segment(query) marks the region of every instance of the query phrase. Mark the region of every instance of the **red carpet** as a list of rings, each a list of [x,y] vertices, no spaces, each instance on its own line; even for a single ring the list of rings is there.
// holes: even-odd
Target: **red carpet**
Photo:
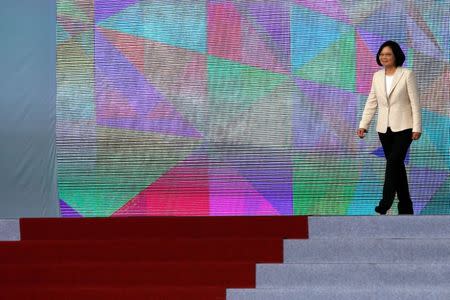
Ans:
[[[276,263],[282,262],[283,248],[283,238],[308,238],[307,217],[139,217],[133,218],[28,219],[21,219],[21,242],[0,242],[0,290],[0,299],[221,299],[225,299],[226,288],[255,287],[255,263],[271,262]]]

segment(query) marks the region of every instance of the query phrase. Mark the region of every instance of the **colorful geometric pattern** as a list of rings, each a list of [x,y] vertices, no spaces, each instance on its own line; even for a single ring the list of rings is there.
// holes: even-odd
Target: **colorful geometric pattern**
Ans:
[[[374,59],[379,46],[386,39],[398,40],[407,55],[406,66],[415,71],[419,84],[422,106],[424,132],[420,141],[413,143],[406,163],[416,214],[450,214],[450,5],[448,1],[315,1],[309,0],[271,1],[190,0],[58,0],[57,35],[57,107],[58,181],[63,216],[205,215],[370,215],[381,194],[385,160],[373,125],[364,141],[354,135],[370,88],[373,73],[379,69]]]

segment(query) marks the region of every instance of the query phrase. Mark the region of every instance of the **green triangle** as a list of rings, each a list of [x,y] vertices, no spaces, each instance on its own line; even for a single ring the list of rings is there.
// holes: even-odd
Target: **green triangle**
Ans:
[[[355,91],[356,71],[356,57],[355,32],[353,29],[351,31],[341,36],[338,41],[331,45],[328,49],[321,53],[314,59],[295,72],[295,75],[297,75],[303,79],[309,80],[323,84],[333,86],[354,92]]]
[[[445,155],[442,151],[437,148],[435,143],[430,139],[428,134],[425,132],[418,141],[413,141],[410,148],[410,165],[415,167],[428,168],[435,170],[442,169],[447,163],[445,159]],[[431,157],[434,159],[424,159],[424,153],[427,157]]]
[[[254,67],[241,64],[236,62],[215,57],[209,55],[208,60],[208,94],[210,103],[213,107],[212,112],[221,113],[232,113],[239,112],[247,108],[257,101],[263,98],[282,84],[290,77],[286,75],[272,72]]]
[[[347,166],[354,165],[354,161],[339,159],[332,156],[327,157],[319,156],[309,153],[294,158],[293,185],[293,202],[295,215],[346,215],[350,204],[356,189],[359,178],[359,168],[353,168],[351,171]]]
[[[92,22],[93,21],[89,21],[89,19],[87,15],[71,0],[58,0],[57,3],[57,15],[60,16],[68,17],[74,20],[79,21],[86,23]]]
[[[436,192],[432,197],[432,198],[423,209],[420,214],[423,215],[450,215],[450,175],[443,184]]]
[[[192,139],[180,137],[169,137],[156,134],[125,130],[105,128],[97,128],[98,139],[95,149],[96,155],[95,164],[87,170],[91,164],[92,157],[88,157],[83,161],[79,161],[77,166],[74,162],[58,165],[59,172],[58,181],[60,198],[64,199],[69,205],[86,217],[103,216],[110,216],[140,192],[178,163],[186,158],[202,142],[197,139]]]

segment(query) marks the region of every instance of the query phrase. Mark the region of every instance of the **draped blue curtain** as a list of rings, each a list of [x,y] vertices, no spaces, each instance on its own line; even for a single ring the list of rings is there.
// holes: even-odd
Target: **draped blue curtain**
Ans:
[[[56,2],[52,0],[10,0],[0,2],[0,153],[0,218],[59,216],[59,205],[57,193],[55,128],[56,110]]]

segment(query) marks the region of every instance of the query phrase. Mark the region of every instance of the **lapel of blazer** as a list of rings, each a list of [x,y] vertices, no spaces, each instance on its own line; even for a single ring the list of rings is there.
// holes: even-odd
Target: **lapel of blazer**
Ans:
[[[387,94],[387,98],[391,97],[390,96],[390,95],[396,86],[402,76],[404,71],[402,67],[398,67],[394,75],[394,76],[391,89],[389,94]],[[385,84],[384,87],[386,88]]]

